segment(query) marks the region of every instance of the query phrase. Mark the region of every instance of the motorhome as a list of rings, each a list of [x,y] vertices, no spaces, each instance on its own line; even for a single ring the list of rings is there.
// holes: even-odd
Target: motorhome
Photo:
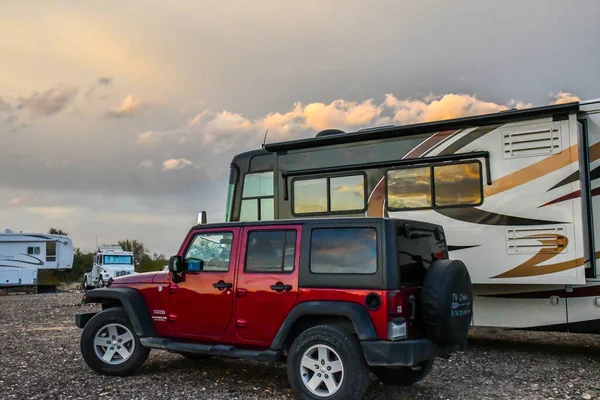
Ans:
[[[0,287],[38,287],[38,270],[71,270],[73,263],[73,247],[71,239],[66,236],[36,233],[15,233],[7,229],[4,233],[0,233]]]
[[[98,251],[95,256],[93,265],[90,271],[84,274],[84,290],[106,286],[109,280],[122,276],[135,274],[135,258],[132,252],[123,250],[121,246],[111,245],[103,245],[98,247]]]
[[[312,138],[265,144],[262,148],[235,156],[231,165],[226,216],[227,221],[286,219],[299,217],[368,216],[387,216],[435,223],[445,227],[451,257],[463,260],[469,269],[476,295],[473,321],[476,326],[600,332],[600,275],[596,260],[600,254],[600,104],[597,100],[499,112],[492,114],[408,125],[373,128],[347,133],[335,130],[322,131]]]

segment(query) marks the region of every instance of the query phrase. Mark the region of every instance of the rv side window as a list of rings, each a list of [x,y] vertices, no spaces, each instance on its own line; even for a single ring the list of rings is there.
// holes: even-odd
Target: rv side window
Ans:
[[[377,259],[376,230],[372,228],[321,228],[312,230],[311,238],[310,259],[310,272],[315,273],[340,274],[374,274],[377,270]]]
[[[365,175],[361,174],[360,175],[338,176],[309,179],[295,179],[293,182],[293,205],[294,214],[313,214],[339,212],[354,211],[361,211],[365,209],[366,202],[365,195]]]
[[[387,171],[387,200],[388,208],[393,209],[418,209],[431,207],[431,174],[430,167],[421,167],[417,168],[413,168]]]
[[[56,242],[47,242],[46,245],[46,261],[53,262],[57,261],[56,260]]]
[[[387,207],[391,210],[401,210],[422,209],[442,207],[452,207],[482,204],[483,198],[483,186],[481,174],[481,163],[476,161],[462,163],[390,170],[386,174],[387,186]]]
[[[40,253],[40,247],[28,247],[27,250],[27,254],[30,255],[39,255]]]
[[[481,164],[477,162],[438,166],[433,166],[434,174],[435,206],[476,205],[482,203],[483,195],[481,177]]]
[[[239,221],[274,220],[274,188],[273,171],[258,173],[250,173],[245,175],[242,196],[240,215]]]

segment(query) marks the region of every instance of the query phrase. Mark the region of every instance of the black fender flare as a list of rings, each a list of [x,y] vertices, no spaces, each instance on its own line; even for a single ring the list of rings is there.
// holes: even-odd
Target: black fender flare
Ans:
[[[83,304],[98,303],[103,303],[109,300],[118,300],[122,305],[126,312],[137,335],[141,337],[151,337],[156,336],[155,329],[142,294],[137,289],[131,288],[102,288],[89,291],[83,296]]]
[[[296,305],[290,312],[282,324],[271,344],[270,348],[274,350],[278,350],[283,348],[287,336],[295,322],[302,316],[338,316],[347,317],[352,323],[356,331],[358,337],[360,341],[378,340],[377,334],[370,316],[367,309],[362,305],[357,303],[337,301],[308,301]]]

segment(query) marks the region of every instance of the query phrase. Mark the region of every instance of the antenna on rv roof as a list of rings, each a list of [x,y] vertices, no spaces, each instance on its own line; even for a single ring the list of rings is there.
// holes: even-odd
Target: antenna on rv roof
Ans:
[[[268,129],[266,129],[262,146],[264,149],[264,145],[265,147],[267,137]]]

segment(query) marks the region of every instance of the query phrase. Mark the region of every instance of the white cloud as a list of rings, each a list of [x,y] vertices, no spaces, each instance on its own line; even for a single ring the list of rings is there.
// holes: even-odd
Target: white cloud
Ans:
[[[176,159],[169,159],[163,162],[163,170],[167,171],[168,170],[177,170],[185,168],[187,166],[191,166],[192,162],[184,158],[180,158]]]
[[[572,93],[560,91],[561,92],[555,93],[557,94],[551,93],[550,92],[550,96],[551,104],[563,104],[580,101],[580,98]]]
[[[110,108],[107,112],[106,115],[107,118],[119,118],[130,117],[134,116],[139,113],[144,103],[143,103],[141,99],[133,97],[131,94],[124,98],[119,106]]]
[[[19,205],[23,203],[23,199],[19,198],[14,198],[9,201],[9,204],[14,205]]]
[[[151,143],[155,143],[159,140],[157,136],[154,132],[150,130],[151,131],[146,131],[138,135],[138,143],[148,144]]]
[[[49,219],[60,219],[68,217],[72,215],[76,212],[75,208],[70,207],[56,206],[37,206],[35,207],[26,207],[25,209],[27,212],[39,215]]]
[[[154,168],[153,164],[151,160],[145,160],[140,163],[139,166],[143,168],[152,169]]]

